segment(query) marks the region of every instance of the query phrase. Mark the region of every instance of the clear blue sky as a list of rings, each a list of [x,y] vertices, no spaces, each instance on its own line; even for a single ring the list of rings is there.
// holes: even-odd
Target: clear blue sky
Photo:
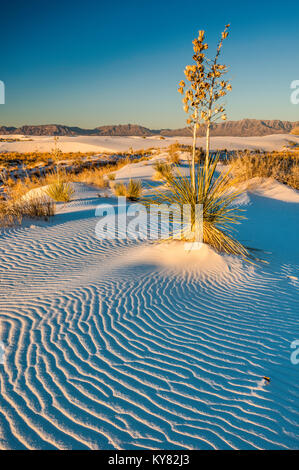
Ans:
[[[59,123],[93,128],[104,124],[137,123],[153,128],[185,126],[185,116],[181,106],[181,97],[177,92],[177,82],[183,78],[183,69],[191,60],[193,39],[200,29],[205,29],[212,52],[219,34],[227,22],[231,22],[231,34],[224,47],[224,62],[230,65],[229,77],[234,90],[227,96],[228,119],[249,118],[299,120],[299,107],[290,103],[290,82],[299,78],[299,3],[294,1],[242,1],[234,2],[216,1],[139,0],[115,1],[89,0],[82,1],[28,0],[2,3],[0,38],[1,43],[0,78],[6,85],[6,105],[0,105],[0,125],[10,125]]]

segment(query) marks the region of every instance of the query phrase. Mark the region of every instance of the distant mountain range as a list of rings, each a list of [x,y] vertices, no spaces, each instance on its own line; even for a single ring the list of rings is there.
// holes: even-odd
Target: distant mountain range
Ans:
[[[93,129],[85,129],[63,125],[53,124],[47,125],[26,125],[19,127],[14,127],[0,126],[0,135],[19,134],[30,136],[51,136],[55,135],[60,136],[141,136],[145,137],[157,135],[158,136],[191,136],[190,128],[152,130],[142,126],[134,124],[118,125],[109,125],[97,127]],[[229,121],[217,124],[213,124],[211,134],[214,136],[261,136],[275,134],[289,133],[295,127],[299,127],[299,121],[295,122],[276,120],[243,119],[238,121]],[[204,135],[204,128],[199,129],[198,135]]]

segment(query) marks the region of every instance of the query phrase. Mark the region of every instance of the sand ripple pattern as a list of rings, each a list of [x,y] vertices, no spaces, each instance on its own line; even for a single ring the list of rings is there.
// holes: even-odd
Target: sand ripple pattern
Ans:
[[[93,215],[96,201],[88,199],[74,216],[64,219],[58,215],[52,225],[13,229],[0,236],[1,259],[0,338],[5,350],[4,362],[0,367],[0,449],[265,449],[298,448],[298,368],[290,362],[290,345],[298,328],[298,285],[291,278],[293,267],[285,266],[274,272],[270,268],[237,266],[223,275],[211,272],[208,276],[198,276],[149,263],[124,263],[135,242],[99,242],[94,235],[95,219]],[[263,375],[271,376],[271,383],[268,387],[262,380]]]

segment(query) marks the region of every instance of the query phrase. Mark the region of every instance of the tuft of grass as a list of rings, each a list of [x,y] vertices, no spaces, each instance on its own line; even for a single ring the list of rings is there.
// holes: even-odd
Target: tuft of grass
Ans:
[[[160,180],[168,182],[173,176],[173,167],[169,164],[161,161],[157,161],[154,165],[155,173],[153,177],[154,180]]]
[[[143,199],[148,207],[149,204],[177,204],[181,209],[182,214],[186,204],[190,207],[190,217],[189,224],[192,232],[182,233],[182,240],[196,240],[198,232],[198,224],[196,220],[196,210],[197,204],[202,204],[203,214],[203,242],[209,245],[219,252],[223,252],[231,254],[240,255],[245,258],[249,258],[249,253],[245,247],[232,236],[233,226],[238,223],[244,218],[241,208],[234,204],[241,191],[234,190],[234,186],[237,182],[236,179],[231,178],[230,173],[220,174],[217,178],[215,174],[217,164],[220,156],[216,156],[213,160],[209,160],[207,165],[199,166],[198,164],[195,169],[195,185],[194,188],[189,177],[180,174],[177,168],[178,177],[173,177],[168,180],[169,185],[167,191],[156,189],[156,193],[152,197]]]
[[[74,191],[71,185],[71,184],[61,181],[57,181],[49,185],[45,192],[50,197],[55,201],[58,202],[68,202],[72,199],[71,198],[74,193]]]
[[[123,183],[116,183],[112,188],[116,196],[126,196],[126,185]]]
[[[109,173],[107,176],[110,181],[114,181],[115,179],[115,174],[113,173]]]
[[[130,180],[128,184],[120,183],[115,184],[113,188],[114,194],[117,196],[124,196],[128,198],[130,200],[135,200],[139,199],[142,193],[142,185],[140,180],[135,181],[131,179]]]

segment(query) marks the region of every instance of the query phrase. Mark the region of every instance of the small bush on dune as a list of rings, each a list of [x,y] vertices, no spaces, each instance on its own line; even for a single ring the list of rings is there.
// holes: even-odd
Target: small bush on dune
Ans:
[[[68,183],[61,181],[57,181],[48,186],[45,193],[55,201],[58,202],[68,202],[72,199],[71,198],[74,193],[72,186]]]
[[[173,174],[173,169],[171,165],[170,164],[159,161],[154,164],[155,173],[153,177],[154,180],[165,180],[167,181],[172,178]]]
[[[141,196],[142,192],[142,186],[141,181],[137,180],[137,181],[130,179],[129,183],[128,184],[120,183],[115,184],[113,188],[114,194],[117,196],[124,196],[131,200],[136,200]]]
[[[127,197],[130,199],[137,199],[141,196],[142,190],[142,185],[140,180],[135,181],[131,179],[130,179],[129,183],[127,187]]]
[[[108,179],[112,181],[116,180],[115,179],[115,174],[113,173],[111,173],[107,175]]]
[[[168,153],[169,157],[168,158],[169,162],[175,164],[179,164],[180,162],[180,158],[179,153],[180,149],[180,145],[177,141],[176,143],[170,145],[168,149]]]

